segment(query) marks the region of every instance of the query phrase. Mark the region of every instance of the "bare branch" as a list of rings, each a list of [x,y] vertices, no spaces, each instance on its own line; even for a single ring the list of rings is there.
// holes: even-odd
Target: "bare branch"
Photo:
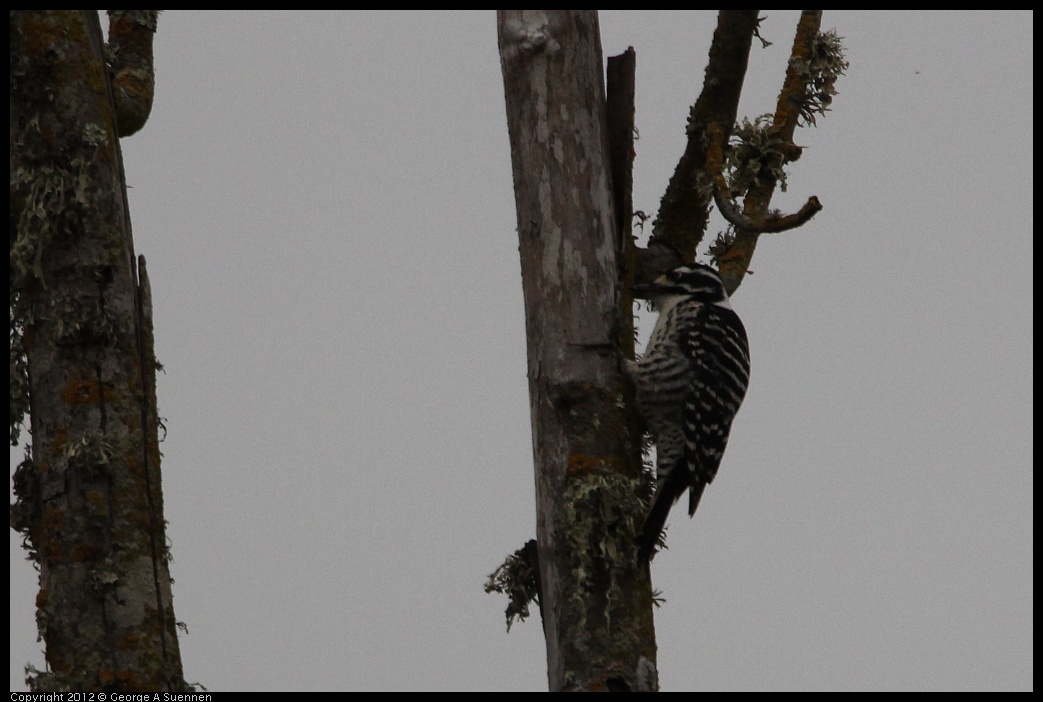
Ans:
[[[702,176],[705,172],[710,130],[716,125],[722,139],[726,139],[735,121],[740,96],[747,68],[750,49],[758,23],[758,10],[721,10],[711,46],[701,94],[690,112],[687,129],[688,136],[687,145],[663,196],[648,248],[665,245],[677,252],[682,262],[694,259],[695,250],[705,233],[711,194],[703,185]],[[654,277],[666,269],[646,269],[645,274]]]
[[[798,124],[814,124],[814,114],[826,111],[835,91],[834,82],[847,67],[837,36],[820,34],[822,10],[803,10],[799,21],[783,87],[778,99],[774,116],[769,120],[755,122],[751,127],[764,137],[764,146],[772,154],[759,162],[759,167],[751,177],[740,182],[740,192],[725,185],[723,155],[714,152],[721,139],[713,143],[714,156],[711,171],[714,182],[714,198],[726,219],[735,226],[735,237],[726,250],[715,256],[730,293],[736,289],[748,270],[760,234],[791,229],[805,223],[823,207],[813,195],[798,212],[791,215],[770,214],[769,206],[776,187],[785,188],[783,166],[800,158],[802,148],[793,143],[793,138]],[[745,191],[741,216],[737,213],[733,198]]]
[[[808,221],[823,208],[820,202],[816,196],[811,196],[802,208],[794,214],[784,215],[772,210],[764,217],[749,217],[738,210],[737,206],[726,197],[721,197],[719,192],[715,187],[715,201],[721,210],[723,216],[739,230],[762,233],[776,233],[800,227]]]
[[[109,41],[106,47],[106,57],[112,73],[112,87],[118,131],[121,138],[135,133],[144,127],[152,108],[155,86],[155,76],[153,54],[153,40],[157,27],[159,10],[109,10]]]
[[[609,155],[616,219],[616,228],[621,244],[618,250],[626,252],[633,248],[632,231],[632,219],[633,209],[632,192],[635,131],[635,88],[636,54],[632,46],[625,53],[607,58],[606,91]]]

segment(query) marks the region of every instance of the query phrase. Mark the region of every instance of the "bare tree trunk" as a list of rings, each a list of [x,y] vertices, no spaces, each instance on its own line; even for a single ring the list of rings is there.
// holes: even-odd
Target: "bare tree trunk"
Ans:
[[[16,11],[11,14],[11,198],[12,442],[16,442],[22,411],[28,405],[32,427],[32,454],[16,471],[12,527],[22,532],[41,573],[37,617],[50,671],[28,680],[33,689],[136,691],[185,689],[172,601],[160,479],[151,306],[143,260],[135,261],[113,102],[97,11]],[[124,74],[138,32],[154,32],[155,12],[113,17],[113,40],[121,34],[123,55],[112,63],[115,72],[133,77],[139,88],[121,93],[123,133],[141,128],[151,103],[151,62],[151,37],[147,35],[148,60]],[[136,101],[145,92],[148,106]]]
[[[537,496],[537,535],[542,611],[548,657],[550,690],[656,689],[654,626],[649,575],[637,564],[634,537],[645,510],[639,453],[640,439],[626,421],[619,335],[621,330],[621,262],[608,159],[604,75],[596,11],[499,11],[498,30],[512,152],[528,342],[528,368]]]

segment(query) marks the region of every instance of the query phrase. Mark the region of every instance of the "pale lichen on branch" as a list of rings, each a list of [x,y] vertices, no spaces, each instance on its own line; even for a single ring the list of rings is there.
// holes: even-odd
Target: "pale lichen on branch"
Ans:
[[[744,119],[733,127],[730,138],[726,139],[719,124],[709,131],[707,170],[702,186],[712,190],[714,202],[729,226],[710,248],[711,255],[717,260],[730,293],[736,288],[747,270],[760,234],[785,231],[806,224],[823,206],[816,196],[811,196],[797,212],[785,215],[768,207],[776,186],[785,192],[787,188],[786,165],[799,159],[803,149],[792,141],[796,126],[816,125],[815,116],[827,112],[836,93],[836,81],[848,68],[841,39],[834,31],[820,32],[821,11],[804,11],[799,23],[785,79],[774,114],[763,115],[752,120]]]

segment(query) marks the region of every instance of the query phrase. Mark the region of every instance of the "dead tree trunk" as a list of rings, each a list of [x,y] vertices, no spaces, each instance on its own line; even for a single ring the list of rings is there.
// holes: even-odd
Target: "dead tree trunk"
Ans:
[[[797,124],[810,125],[830,107],[837,79],[847,67],[840,38],[820,31],[821,10],[802,12],[776,113],[733,128],[753,37],[759,37],[758,10],[724,10],[719,13],[701,94],[689,113],[687,147],[665,192],[647,249],[635,249],[629,232],[632,102],[612,97],[611,151],[606,150],[606,115],[597,15],[592,11],[500,11],[498,25],[511,143],[526,313],[531,410],[536,471],[538,549],[522,548],[492,575],[486,589],[509,593],[508,620],[526,617],[530,600],[539,596],[547,644],[550,689],[657,689],[650,581],[633,563],[633,528],[642,523],[649,485],[636,458],[641,422],[626,414],[631,399],[620,371],[620,358],[632,356],[630,286],[691,260],[706,231],[711,200],[730,225],[709,248],[731,293],[747,271],[759,234],[797,228],[822,208],[814,196],[794,215],[770,212],[767,206],[786,165],[801,155],[792,138]],[[608,67],[621,96],[627,93],[633,57],[630,52]]]
[[[117,128],[125,135],[141,127],[151,106],[151,35],[155,30],[155,11],[117,12],[111,19],[109,61],[120,97],[114,100],[97,11],[16,11],[11,15],[11,191],[12,443],[26,408],[31,416],[32,452],[16,472],[12,527],[22,533],[41,574],[37,616],[49,671],[28,680],[34,690],[163,691],[185,689],[173,610],[160,479],[151,306],[143,259],[135,261]]]
[[[500,11],[498,31],[507,105],[517,209],[528,346],[528,369],[537,497],[537,534],[541,597],[550,690],[654,689],[656,685],[654,627],[649,577],[637,564],[634,537],[644,515],[639,436],[632,433],[624,410],[626,389],[621,368],[621,307],[625,297],[608,156],[604,76],[596,11]]]

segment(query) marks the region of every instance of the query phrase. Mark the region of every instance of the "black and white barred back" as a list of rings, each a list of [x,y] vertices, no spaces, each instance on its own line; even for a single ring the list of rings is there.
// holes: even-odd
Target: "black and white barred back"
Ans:
[[[638,406],[657,448],[657,490],[640,538],[639,553],[643,561],[651,557],[672,506],[689,490],[689,515],[693,515],[706,485],[714,479],[725,450],[732,422],[747,392],[750,366],[746,329],[732,308],[720,275],[707,265],[691,264],[671,270],[650,284],[636,287],[635,293],[654,302],[660,314],[642,358],[627,365],[636,387]]]

